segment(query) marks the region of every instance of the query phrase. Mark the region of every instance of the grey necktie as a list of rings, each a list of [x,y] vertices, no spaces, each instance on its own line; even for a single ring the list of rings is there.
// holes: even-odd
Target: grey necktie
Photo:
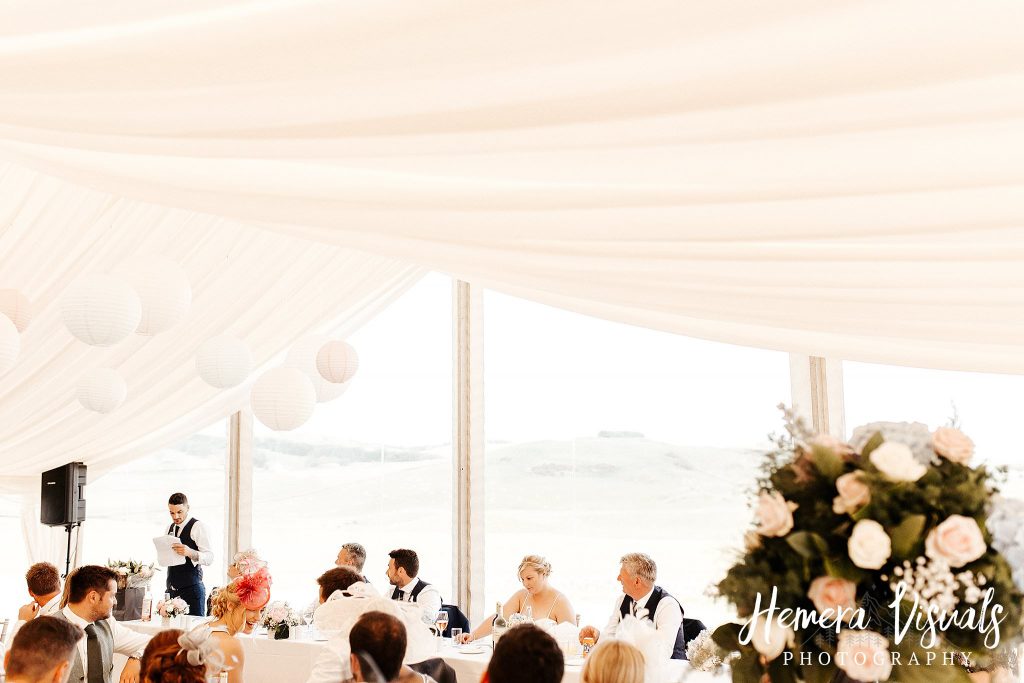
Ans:
[[[86,679],[87,683],[105,683],[103,671],[103,663],[101,649],[95,624],[89,624],[84,630],[87,636],[87,672]]]
[[[398,589],[397,592],[397,600],[400,601],[404,601],[405,599],[405,591]]]

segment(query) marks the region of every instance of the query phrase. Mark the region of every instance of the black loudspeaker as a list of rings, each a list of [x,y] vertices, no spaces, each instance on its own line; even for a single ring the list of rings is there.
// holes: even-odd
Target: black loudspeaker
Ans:
[[[85,487],[87,479],[87,466],[79,461],[42,473],[41,488],[41,523],[51,526],[66,526],[80,523],[85,520],[86,512]]]

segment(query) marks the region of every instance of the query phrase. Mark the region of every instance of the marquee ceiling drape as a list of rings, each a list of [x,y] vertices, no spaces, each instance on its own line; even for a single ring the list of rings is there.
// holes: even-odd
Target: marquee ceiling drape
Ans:
[[[243,394],[216,394],[195,384],[189,355],[205,336],[232,329],[248,339],[263,362],[332,312],[357,324],[428,268],[510,293],[581,312],[715,340],[840,358],[956,369],[1024,373],[1024,17],[1024,4],[854,0],[558,2],[543,0],[336,2],[305,0],[110,0],[86,5],[49,0],[12,0],[0,7],[0,276],[45,307],[26,335],[19,364],[0,381],[0,457],[5,475],[27,475],[76,453],[109,463],[195,428]],[[195,311],[176,338],[137,339],[105,351],[86,348],[61,331],[55,301],[73,276],[155,250],[183,261],[196,289]],[[81,372],[100,363],[124,369],[133,398],[118,416],[119,431],[74,409],[72,385]]]
[[[73,8],[53,0],[22,0],[0,9],[0,156],[111,194],[258,224],[266,230],[414,262],[496,289],[582,312],[721,341],[859,360],[1003,372],[1024,372],[1024,7],[1017,3],[726,0],[710,3],[652,0],[626,2],[350,2],[239,0],[134,3],[115,0]]]

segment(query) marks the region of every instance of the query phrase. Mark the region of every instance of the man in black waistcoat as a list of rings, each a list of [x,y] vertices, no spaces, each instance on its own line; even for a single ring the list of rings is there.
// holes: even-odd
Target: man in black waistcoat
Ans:
[[[686,659],[685,642],[682,628],[683,610],[679,602],[661,587],[656,585],[657,569],[655,562],[648,555],[641,553],[630,553],[622,557],[618,579],[624,593],[619,597],[605,630],[601,632],[591,625],[581,628],[579,635],[581,644],[586,637],[594,638],[595,643],[600,636],[614,636],[622,619],[631,614],[641,621],[649,620],[659,632],[663,633],[667,658]]]
[[[186,495],[179,492],[171,495],[168,501],[168,508],[172,522],[168,529],[167,533],[178,538],[179,542],[171,546],[177,554],[187,558],[183,564],[167,568],[166,590],[171,598],[179,597],[189,604],[189,615],[206,616],[206,591],[203,581],[202,566],[210,566],[214,560],[209,534],[202,523],[189,515],[189,504]]]

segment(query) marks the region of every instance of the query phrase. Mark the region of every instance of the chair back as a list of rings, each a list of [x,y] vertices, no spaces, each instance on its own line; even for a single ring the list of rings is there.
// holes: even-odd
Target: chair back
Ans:
[[[434,679],[438,683],[458,683],[455,670],[441,658],[433,658],[409,665],[410,668],[418,673],[427,675]]]

